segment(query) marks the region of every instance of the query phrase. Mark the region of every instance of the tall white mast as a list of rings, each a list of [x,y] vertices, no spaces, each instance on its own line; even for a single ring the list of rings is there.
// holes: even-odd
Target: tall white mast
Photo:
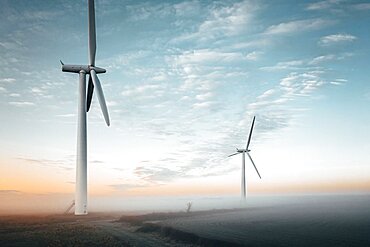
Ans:
[[[79,89],[78,112],[77,144],[76,176],[75,201],[75,215],[85,215],[88,213],[87,202],[87,112],[89,111],[94,90],[95,87],[98,100],[106,123],[109,127],[110,123],[109,116],[102,87],[97,74],[103,73],[107,70],[95,66],[96,44],[95,15],[94,4],[94,0],[88,0],[88,36],[89,58],[89,65],[66,65],[61,62],[62,66],[62,71],[64,72],[79,73]],[[86,82],[86,75],[89,74],[88,86]]]
[[[84,215],[88,213],[87,208],[87,129],[86,96],[86,75],[85,71],[81,70],[79,74],[79,89],[78,112],[78,118],[77,141],[77,150],[76,173],[76,177],[75,200],[75,215]]]

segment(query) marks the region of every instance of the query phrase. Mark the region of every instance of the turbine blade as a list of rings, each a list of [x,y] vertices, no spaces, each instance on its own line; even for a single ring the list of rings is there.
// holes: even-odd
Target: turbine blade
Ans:
[[[94,88],[94,85],[92,80],[92,76],[90,74],[89,79],[88,85],[87,98],[87,113],[89,110],[91,105]]]
[[[239,154],[237,151],[236,153],[234,153],[230,155],[227,156],[229,157]]]
[[[249,135],[246,147],[246,150],[248,150],[251,139],[253,129],[255,120],[255,115],[252,122],[252,124]]]
[[[98,99],[103,113],[106,124],[109,126],[110,124],[108,111],[101,84],[94,70],[91,70],[90,73],[92,80],[97,91],[96,94],[97,92]]]
[[[259,171],[258,171],[256,166],[251,156],[250,156],[249,152],[246,152],[254,167],[257,173],[261,180],[261,177]]]
[[[61,65],[63,65],[65,64],[61,61],[63,60],[60,60]]]
[[[95,17],[94,0],[88,0],[88,36],[89,56],[89,65],[95,66],[96,44],[96,34],[95,21]]]

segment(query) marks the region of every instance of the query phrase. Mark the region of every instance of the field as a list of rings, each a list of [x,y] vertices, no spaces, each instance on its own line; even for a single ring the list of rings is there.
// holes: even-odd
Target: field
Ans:
[[[0,246],[165,246],[370,246],[370,195],[335,196],[297,196],[278,202],[273,199],[260,205],[248,205],[244,208],[200,211],[187,213],[181,212],[154,213],[141,215],[131,215],[95,213],[88,216],[80,217],[62,215],[36,216],[6,216],[0,217]]]

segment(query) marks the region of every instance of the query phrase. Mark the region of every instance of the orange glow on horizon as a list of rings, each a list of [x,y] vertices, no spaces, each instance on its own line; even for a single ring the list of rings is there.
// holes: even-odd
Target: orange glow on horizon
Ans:
[[[95,182],[89,181],[89,194],[93,196],[103,196],[107,195],[116,196],[172,196],[195,195],[238,195],[240,192],[240,185],[238,181],[227,181],[220,183],[220,180],[216,178],[197,178],[184,181],[170,182],[166,184],[132,188],[121,191],[117,191],[102,181]],[[56,172],[52,168],[37,167],[20,162],[12,162],[8,169],[3,168],[6,166],[0,166],[0,172],[1,176],[0,183],[0,190],[13,190],[28,194],[70,194],[74,193],[74,184],[66,182],[66,178],[62,175]],[[283,182],[275,183],[264,181],[260,183],[250,182],[248,185],[248,192],[255,194],[303,193],[317,193],[360,192],[370,192],[370,181],[365,179],[341,179],[337,178],[336,180],[326,181]]]

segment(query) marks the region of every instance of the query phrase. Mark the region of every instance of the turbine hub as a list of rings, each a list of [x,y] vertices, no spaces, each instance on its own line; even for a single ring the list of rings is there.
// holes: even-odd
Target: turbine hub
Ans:
[[[65,72],[76,73],[80,73],[80,71],[84,71],[87,73],[85,74],[90,74],[90,71],[93,70],[97,73],[95,74],[106,73],[106,70],[102,68],[89,65],[72,65],[62,64],[62,71]]]

